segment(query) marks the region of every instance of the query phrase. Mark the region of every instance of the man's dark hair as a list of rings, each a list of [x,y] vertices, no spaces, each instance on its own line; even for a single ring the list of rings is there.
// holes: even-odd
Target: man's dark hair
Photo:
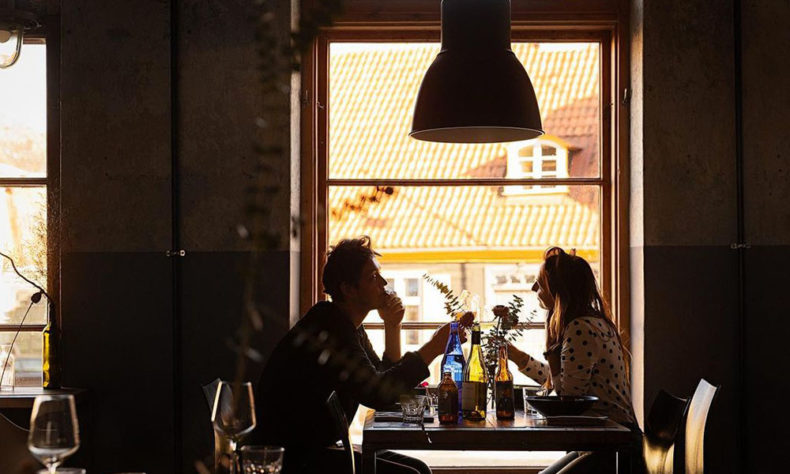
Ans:
[[[341,290],[341,284],[345,282],[355,286],[358,284],[363,266],[371,259],[380,255],[371,248],[370,236],[363,236],[356,239],[344,239],[331,248],[327,256],[327,260],[323,270],[322,281],[324,287],[323,291],[331,296],[334,301],[343,301],[343,296]]]

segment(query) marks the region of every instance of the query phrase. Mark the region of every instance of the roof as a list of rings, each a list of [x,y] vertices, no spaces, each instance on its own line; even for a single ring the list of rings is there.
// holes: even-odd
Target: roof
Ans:
[[[330,95],[329,170],[331,178],[449,178],[505,176],[506,152],[502,144],[453,144],[422,142],[409,138],[414,101],[423,75],[438,51],[438,44],[410,44],[385,48],[333,50],[330,59]],[[540,248],[552,245],[598,248],[598,200],[590,190],[575,190],[569,194],[523,198],[504,197],[499,187],[472,188],[456,187],[397,187],[395,193],[367,206],[366,211],[338,212],[340,203],[354,200],[372,188],[344,187],[332,189],[330,200],[334,214],[330,222],[330,241],[364,233],[372,236],[376,248],[386,251],[421,248],[431,249]],[[535,88],[546,132],[568,142],[571,147],[571,176],[589,176],[597,174],[598,98],[598,44],[582,44],[560,47],[514,42],[513,51],[525,65]],[[470,215],[470,209],[478,209],[477,215]]]

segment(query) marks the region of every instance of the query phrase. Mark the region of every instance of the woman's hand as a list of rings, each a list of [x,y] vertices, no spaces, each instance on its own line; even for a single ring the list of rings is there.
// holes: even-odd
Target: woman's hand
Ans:
[[[434,332],[430,340],[423,345],[418,351],[426,364],[429,365],[433,360],[436,357],[444,352],[450,333],[450,323],[446,323]],[[460,340],[462,344],[466,342],[467,339],[465,330],[460,326],[458,331]]]

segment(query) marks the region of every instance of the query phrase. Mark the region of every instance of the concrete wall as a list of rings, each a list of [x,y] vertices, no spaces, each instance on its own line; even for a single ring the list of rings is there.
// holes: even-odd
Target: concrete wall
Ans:
[[[62,164],[62,294],[64,373],[65,385],[89,388],[92,440],[87,467],[94,472],[143,471],[150,473],[192,472],[194,461],[211,453],[212,438],[208,407],[200,387],[217,377],[232,378],[236,358],[228,343],[241,319],[241,290],[250,253],[237,234],[237,225],[246,222],[244,191],[255,179],[255,141],[282,142],[286,153],[275,174],[284,185],[282,197],[271,205],[278,211],[275,226],[287,237],[292,201],[288,184],[298,180],[289,159],[291,134],[287,126],[268,136],[255,125],[263,100],[257,74],[252,1],[197,0],[178,2],[176,30],[171,27],[170,1],[98,2],[79,0],[62,3]],[[292,292],[290,261],[296,258],[286,237],[282,249],[267,253],[261,263],[277,281],[260,281],[258,290],[276,316],[255,342],[264,355],[287,328]],[[171,213],[171,142],[174,137],[178,153],[179,219]],[[172,247],[173,225],[178,224],[186,256],[174,263],[164,252]],[[177,79],[171,80],[171,44],[177,40]],[[288,1],[277,18],[285,32],[291,18]],[[256,380],[260,366],[248,366],[248,379]],[[276,98],[288,108],[289,97]]]
[[[790,39],[786,26],[790,21],[790,1],[776,2],[768,0],[743,0],[743,92],[746,241],[752,245],[746,254],[746,278],[747,324],[746,328],[747,384],[746,402],[747,406],[746,450],[750,473],[779,472],[777,454],[790,451],[790,433],[781,427],[790,423],[790,416],[784,408],[790,384],[784,375],[790,360],[783,338],[790,333],[790,311],[787,304],[788,269],[790,265],[790,137],[788,132],[790,95]]]
[[[735,139],[736,96],[732,5],[695,0],[657,3],[638,0],[632,4],[632,145],[631,260],[635,353],[644,363],[634,373],[645,413],[661,387],[677,394],[690,395],[701,376],[723,387],[708,419],[706,467],[710,472],[738,472],[738,459],[745,455],[751,472],[773,472],[771,456],[789,445],[775,411],[788,387],[775,371],[789,356],[770,342],[770,334],[786,334],[790,326],[778,297],[787,279],[783,270],[789,262],[790,219],[786,201],[790,194],[787,176],[787,107],[776,105],[787,103],[788,39],[781,25],[790,19],[787,2],[743,2],[743,78],[746,241],[753,246],[746,253],[746,335],[738,327],[738,253],[729,246],[737,241]],[[741,397],[746,397],[747,449],[738,445],[738,406]],[[740,338],[744,336],[747,392],[739,384]],[[772,416],[774,428],[761,429]]]

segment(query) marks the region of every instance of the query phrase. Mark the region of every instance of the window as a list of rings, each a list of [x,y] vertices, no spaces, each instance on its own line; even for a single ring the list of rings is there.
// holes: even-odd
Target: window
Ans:
[[[512,49],[525,66],[536,89],[547,136],[523,142],[500,144],[451,144],[419,142],[408,137],[413,105],[423,74],[439,50],[438,42],[367,42],[329,41],[325,47],[328,58],[326,102],[327,118],[326,189],[316,194],[327,198],[321,204],[328,209],[324,238],[330,243],[364,234],[371,236],[375,249],[380,252],[384,275],[404,300],[406,313],[403,338],[404,350],[414,349],[445,321],[441,295],[421,278],[422,274],[439,275],[458,295],[464,289],[480,296],[485,319],[490,319],[492,306],[507,302],[514,294],[531,295],[527,281],[533,281],[544,250],[553,244],[575,249],[600,268],[604,227],[602,216],[603,192],[600,113],[602,48],[600,42],[578,41],[557,44],[513,40]],[[536,316],[530,327],[531,354],[542,355],[542,317]],[[383,325],[374,312],[364,321],[372,340],[383,350]],[[539,313],[533,295],[524,314]],[[568,152],[574,148],[577,157],[569,167]],[[432,382],[438,382],[438,367],[432,371]],[[506,266],[508,270],[495,275],[490,271]],[[496,283],[504,277],[508,284]]]
[[[513,179],[531,178],[538,180],[545,178],[568,178],[568,149],[570,145],[558,138],[542,136],[536,139],[508,144],[505,145],[507,156],[507,166],[506,177]],[[511,186],[505,187],[503,193],[511,196],[515,196],[533,193],[568,193],[568,186],[560,184],[552,185],[535,184],[531,186]]]
[[[25,276],[46,288],[48,283],[47,244],[47,206],[49,178],[47,156],[47,98],[46,47],[41,40],[26,39],[19,61],[11,68],[0,70],[0,132],[0,250],[14,259],[18,268]],[[15,366],[6,369],[6,380],[12,378],[16,386],[41,385],[42,330],[47,321],[45,300],[31,307],[26,316],[31,296],[37,291],[17,276],[5,258],[0,263],[0,345],[11,345],[17,329],[21,329],[13,348]]]
[[[529,141],[507,144],[450,144],[419,142],[408,137],[414,102],[424,73],[439,50],[438,23],[415,2],[394,3],[391,13],[364,11],[347,13],[348,22],[326,30],[317,40],[303,85],[303,96],[310,105],[303,110],[303,188],[316,191],[303,196],[302,216],[315,223],[303,237],[303,309],[318,299],[320,269],[328,246],[342,238],[370,235],[375,249],[381,253],[382,271],[403,299],[414,297],[406,288],[419,288],[421,306],[404,323],[404,349],[426,338],[449,318],[443,312],[441,295],[423,280],[406,284],[407,280],[425,272],[449,285],[458,295],[464,288],[480,296],[485,320],[491,318],[491,308],[518,294],[526,299],[523,316],[532,316],[520,346],[540,358],[545,344],[544,317],[530,288],[545,249],[553,244],[574,249],[590,261],[607,298],[617,307],[614,290],[619,288],[617,240],[625,203],[616,192],[621,183],[613,172],[622,156],[617,132],[621,126],[611,107],[614,85],[622,83],[613,64],[618,14],[615,1],[608,10],[609,20],[568,26],[572,14],[561,16],[558,29],[517,25],[517,18],[526,18],[524,6],[513,5],[512,49],[529,74],[537,94],[546,135]],[[383,351],[383,325],[373,312],[364,323],[376,349]],[[359,28],[361,22],[382,21],[375,29]],[[438,360],[431,369],[431,382],[438,381]],[[529,8],[564,9],[551,2],[552,7],[531,4]],[[541,20],[551,21],[555,13],[542,12]],[[414,22],[414,27],[392,26]],[[566,8],[586,8],[581,3]]]

